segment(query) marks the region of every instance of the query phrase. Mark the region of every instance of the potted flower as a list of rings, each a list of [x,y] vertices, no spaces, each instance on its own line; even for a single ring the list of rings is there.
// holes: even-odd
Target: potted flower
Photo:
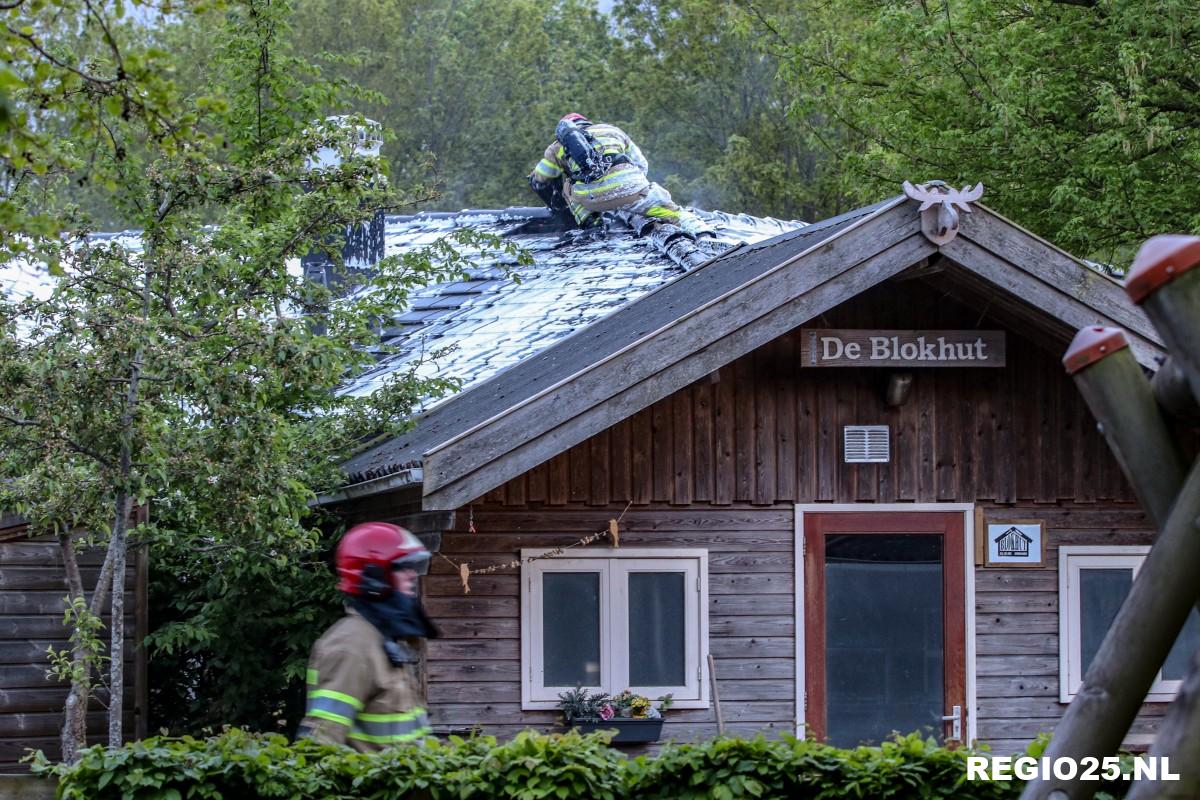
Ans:
[[[647,697],[633,693],[628,689],[614,696],[603,693],[590,693],[585,689],[578,687],[573,690],[559,694],[559,708],[567,725],[585,734],[593,731],[614,729],[618,732],[611,742],[618,743],[654,742],[660,738],[663,721],[662,712],[669,708],[673,699],[671,695],[658,698],[658,707]]]

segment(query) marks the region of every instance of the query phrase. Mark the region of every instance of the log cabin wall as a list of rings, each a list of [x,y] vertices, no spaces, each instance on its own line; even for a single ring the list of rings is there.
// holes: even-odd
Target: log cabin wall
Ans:
[[[50,538],[26,539],[23,525],[15,524],[12,518],[4,518],[9,527],[0,520],[0,773],[27,772],[28,766],[19,763],[29,748],[40,749],[52,760],[59,759],[59,734],[63,721],[63,708],[69,686],[46,679],[49,662],[45,651],[49,645],[60,651],[68,646],[63,620],[67,587],[59,544]],[[135,645],[147,633],[146,560],[142,551],[131,552],[126,584],[125,727],[128,737],[145,736],[146,681],[145,656]],[[106,693],[102,690],[92,697],[88,718],[89,744],[107,741]],[[78,554],[85,590],[93,589],[105,553],[92,550]],[[107,640],[107,627],[101,635]]]
[[[796,503],[975,503],[996,519],[1045,519],[1048,541],[1045,569],[977,569],[975,602],[978,735],[1005,753],[1051,727],[1065,706],[1058,702],[1057,548],[1059,544],[1147,544],[1151,529],[1060,362],[1061,343],[1033,341],[1010,329],[1004,369],[917,369],[909,401],[894,409],[882,403],[887,369],[799,369],[796,334],[787,335],[538,466],[456,513],[455,527],[443,537],[442,553],[480,567],[509,560],[521,547],[552,547],[600,530],[629,504],[623,524],[622,544],[708,548],[710,556],[710,636],[727,726],[738,734],[791,732],[795,717],[794,523]],[[520,596],[516,571],[472,578],[468,596],[448,560],[435,558],[425,589],[429,610],[445,631],[428,649],[428,694],[436,726],[455,729],[477,725],[500,735],[553,724],[553,712],[523,712],[520,707]],[[957,329],[1003,327],[927,286],[911,282],[880,286],[818,321],[822,328]],[[893,432],[891,464],[842,464],[840,437],[844,424],[888,424]],[[716,734],[712,710],[670,712],[663,737],[691,738]],[[1162,707],[1149,707],[1139,726],[1149,730]]]
[[[795,694],[795,648],[793,554],[793,508],[739,506],[674,508],[662,505],[631,508],[622,520],[622,545],[707,548],[709,555],[709,644],[716,663],[727,730],[741,734],[792,731]],[[516,571],[470,578],[471,593],[464,596],[457,573],[443,559],[435,558],[424,586],[427,609],[442,630],[442,638],[428,642],[428,692],[433,721],[438,728],[465,728],[479,723],[486,732],[509,736],[525,726],[552,727],[556,712],[520,710],[520,596]],[[607,527],[608,520],[621,513],[625,505],[608,507],[520,508],[485,504],[474,509],[475,534],[467,533],[468,514],[456,514],[456,529],[444,536],[442,552],[457,561],[468,560],[480,566],[510,560],[517,548],[564,545]],[[670,710],[663,737],[699,738],[717,733],[712,710]]]

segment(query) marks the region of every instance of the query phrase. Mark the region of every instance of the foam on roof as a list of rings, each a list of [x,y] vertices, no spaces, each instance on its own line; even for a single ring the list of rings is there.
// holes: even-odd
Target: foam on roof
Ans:
[[[371,393],[391,376],[419,363],[417,374],[428,377],[439,375],[457,378],[467,388],[528,357],[653,290],[686,270],[649,237],[641,237],[617,220],[606,235],[592,237],[578,231],[566,233],[540,229],[546,214],[543,209],[509,209],[501,211],[474,211],[430,213],[388,218],[385,236],[387,255],[405,253],[430,244],[461,227],[508,237],[533,254],[534,264],[519,268],[519,283],[507,277],[509,266],[492,257],[481,258],[469,271],[469,279],[427,287],[412,294],[410,306],[384,326],[382,344],[397,351],[382,358],[377,366],[347,383],[346,391],[357,396]],[[803,223],[719,213],[704,213],[717,238],[700,244],[707,249],[705,260],[738,245],[755,242],[802,227]],[[433,351],[447,351],[441,357],[428,359]]]
[[[562,337],[523,358],[517,367],[494,371],[485,383],[481,381],[421,414],[412,430],[361,452],[343,465],[351,483],[370,481],[419,465],[425,453],[476,425],[501,413],[527,398],[563,380],[647,334],[739,286],[797,254],[815,246],[892,202],[894,198],[811,225],[795,224],[773,237],[762,237],[745,246],[730,251],[702,267],[685,272],[677,268],[660,273],[662,283],[632,297],[618,309],[598,314],[573,337]],[[607,245],[618,250],[633,243],[608,241]]]

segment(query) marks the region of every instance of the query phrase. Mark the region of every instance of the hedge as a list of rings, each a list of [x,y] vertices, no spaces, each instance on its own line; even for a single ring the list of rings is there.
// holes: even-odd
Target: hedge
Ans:
[[[437,741],[370,754],[232,729],[208,739],[154,737],[115,749],[89,748],[75,765],[54,765],[36,758],[33,770],[57,777],[62,800],[161,800],[271,798],[294,800],[489,800],[493,798],[582,800],[783,798],[803,800],[955,798],[961,800],[1011,800],[1019,796],[1019,782],[966,781],[966,757],[976,753],[967,749],[947,750],[915,734],[873,747],[841,749],[811,741],[721,738],[698,743],[665,745],[656,755],[629,759],[607,745],[610,733],[541,735],[529,731],[501,744],[491,737]],[[1119,797],[1099,791],[1097,798]],[[1042,741],[1031,752],[1039,756]]]

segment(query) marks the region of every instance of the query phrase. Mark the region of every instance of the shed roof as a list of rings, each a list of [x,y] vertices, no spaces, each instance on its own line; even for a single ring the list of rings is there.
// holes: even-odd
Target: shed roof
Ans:
[[[505,256],[485,255],[475,261],[466,280],[429,286],[412,293],[410,305],[385,325],[381,346],[396,351],[350,382],[345,390],[353,394],[369,394],[391,375],[419,363],[417,375],[447,375],[463,382],[462,391],[514,364],[525,361],[566,336],[598,320],[674,278],[692,266],[729,249],[802,228],[804,223],[717,212],[699,212],[710,224],[716,236],[694,244],[683,239],[666,243],[638,235],[619,218],[610,217],[610,230],[597,236],[583,231],[562,232],[548,221],[546,209],[511,208],[507,209],[425,213],[388,218],[385,231],[386,255],[399,255],[427,246],[462,227],[510,238],[533,256],[534,264],[521,267],[516,280],[510,279]],[[434,360],[426,357],[434,350],[448,351]],[[349,468],[358,475],[373,468]],[[396,459],[383,455],[383,462],[396,463]]]
[[[1088,324],[1116,324],[1129,331],[1137,359],[1152,369],[1163,345],[1141,311],[1127,302],[1122,285],[980,205],[964,216],[960,235],[939,246],[922,234],[918,203],[899,196],[795,231],[739,248],[676,277],[484,381],[480,381],[421,416],[412,431],[360,454],[345,465],[353,483],[329,501],[385,491],[402,483],[421,484],[426,509],[454,509],[631,414],[874,285],[908,270],[925,269],[931,282],[974,305],[991,307],[1004,318],[1029,323],[1057,340]]]

